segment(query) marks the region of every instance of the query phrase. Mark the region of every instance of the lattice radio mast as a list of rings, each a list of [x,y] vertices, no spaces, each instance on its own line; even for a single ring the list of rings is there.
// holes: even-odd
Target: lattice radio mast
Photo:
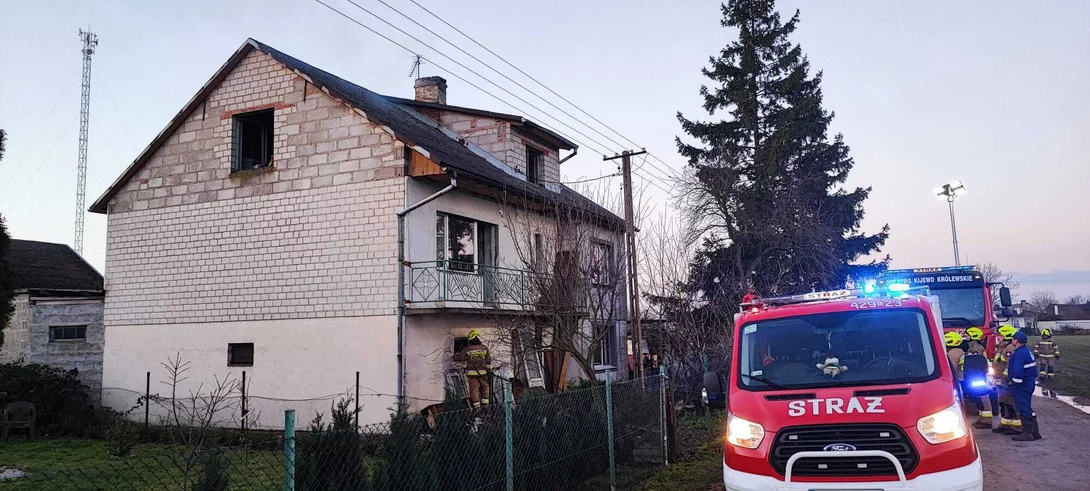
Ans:
[[[79,33],[83,44],[82,51],[82,89],[81,96],[78,164],[76,198],[76,212],[74,248],[76,252],[82,256],[84,240],[86,185],[88,130],[89,126],[89,108],[91,73],[91,57],[98,43],[97,36],[93,33],[81,29]]]

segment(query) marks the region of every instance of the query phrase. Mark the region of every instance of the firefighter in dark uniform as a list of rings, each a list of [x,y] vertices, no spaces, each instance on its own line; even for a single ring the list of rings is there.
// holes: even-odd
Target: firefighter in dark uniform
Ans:
[[[474,408],[489,404],[490,391],[489,374],[491,366],[490,350],[480,340],[478,330],[470,330],[468,337],[468,344],[454,355],[454,362],[464,362],[470,399]]]
[[[1035,344],[1034,353],[1038,360],[1039,365],[1038,369],[1040,378],[1051,380],[1055,374],[1055,360],[1060,357],[1060,352],[1059,348],[1052,339],[1051,333],[1050,329],[1045,328],[1041,332],[1041,339]]]
[[[1011,383],[1011,395],[1021,419],[1023,430],[1021,434],[1011,437],[1015,441],[1030,441],[1042,439],[1035,414],[1032,408],[1032,399],[1036,384],[1037,372],[1037,362],[1034,358],[1032,353],[1026,345],[1028,338],[1025,333],[1018,331],[1013,337],[1015,349],[1008,361],[1008,372]]]

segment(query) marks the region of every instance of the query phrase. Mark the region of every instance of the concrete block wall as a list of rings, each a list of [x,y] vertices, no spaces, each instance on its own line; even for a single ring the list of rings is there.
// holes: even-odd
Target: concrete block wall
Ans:
[[[109,203],[106,269],[106,325],[123,325],[289,319],[390,314],[396,307],[396,210],[404,205],[404,148],[402,143],[355,111],[319,90],[268,56],[256,51],[250,53],[152,157],[138,174]],[[231,172],[232,115],[266,108],[274,109],[274,154],[272,168]]]
[[[0,363],[11,363],[20,361],[25,359],[27,352],[28,335],[27,331],[29,294],[16,294],[13,300],[14,311],[7,326],[0,326],[4,331],[3,344],[0,348]]]
[[[558,159],[559,150],[532,141],[514,129],[509,121],[500,120],[452,111],[443,111],[438,114],[440,124],[457,133],[467,141],[483,149],[518,173],[526,176],[526,150],[527,142],[535,148],[543,152],[544,158],[539,171],[539,178],[545,186],[555,192],[559,192],[559,187],[556,183],[560,177]]]
[[[31,301],[27,325],[28,343],[26,362],[50,365],[65,370],[77,370],[78,379],[90,389],[89,393],[97,404],[101,393],[104,340],[103,315],[103,298],[88,299],[76,298],[70,299],[36,298]],[[74,340],[50,341],[50,326],[86,326],[86,340]]]

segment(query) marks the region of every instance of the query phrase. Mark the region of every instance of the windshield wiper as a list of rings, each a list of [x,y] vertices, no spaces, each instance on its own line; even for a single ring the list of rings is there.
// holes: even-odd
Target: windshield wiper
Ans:
[[[740,376],[756,381],[763,383],[770,387],[780,390],[793,390],[781,385],[777,384],[762,376],[754,376],[743,374],[739,374]]]

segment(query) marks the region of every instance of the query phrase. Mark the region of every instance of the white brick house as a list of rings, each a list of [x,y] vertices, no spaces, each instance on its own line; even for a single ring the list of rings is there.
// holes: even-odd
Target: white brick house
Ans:
[[[559,183],[560,151],[576,149],[573,143],[521,117],[446,105],[446,82],[436,77],[417,80],[416,101],[378,95],[253,40],[247,40],[90,209],[108,215],[103,403],[120,408],[132,407],[132,393],[108,388],[142,391],[149,371],[155,383],[163,379],[161,363],[176,354],[191,362],[190,380],[193,384],[247,371],[247,393],[271,398],[302,399],[350,391],[357,371],[363,389],[361,422],[384,420],[400,394],[413,409],[443,398],[455,345],[471,328],[502,353],[506,326],[535,311],[525,282],[511,287],[515,278],[525,278],[525,244],[516,222],[556,228],[554,209],[574,209],[594,220],[593,241],[611,256],[622,249],[618,217]],[[623,281],[614,281],[617,308],[594,368],[607,371],[624,361]],[[526,358],[499,353],[499,373],[526,378]],[[279,417],[266,415],[263,425],[275,426]]]

